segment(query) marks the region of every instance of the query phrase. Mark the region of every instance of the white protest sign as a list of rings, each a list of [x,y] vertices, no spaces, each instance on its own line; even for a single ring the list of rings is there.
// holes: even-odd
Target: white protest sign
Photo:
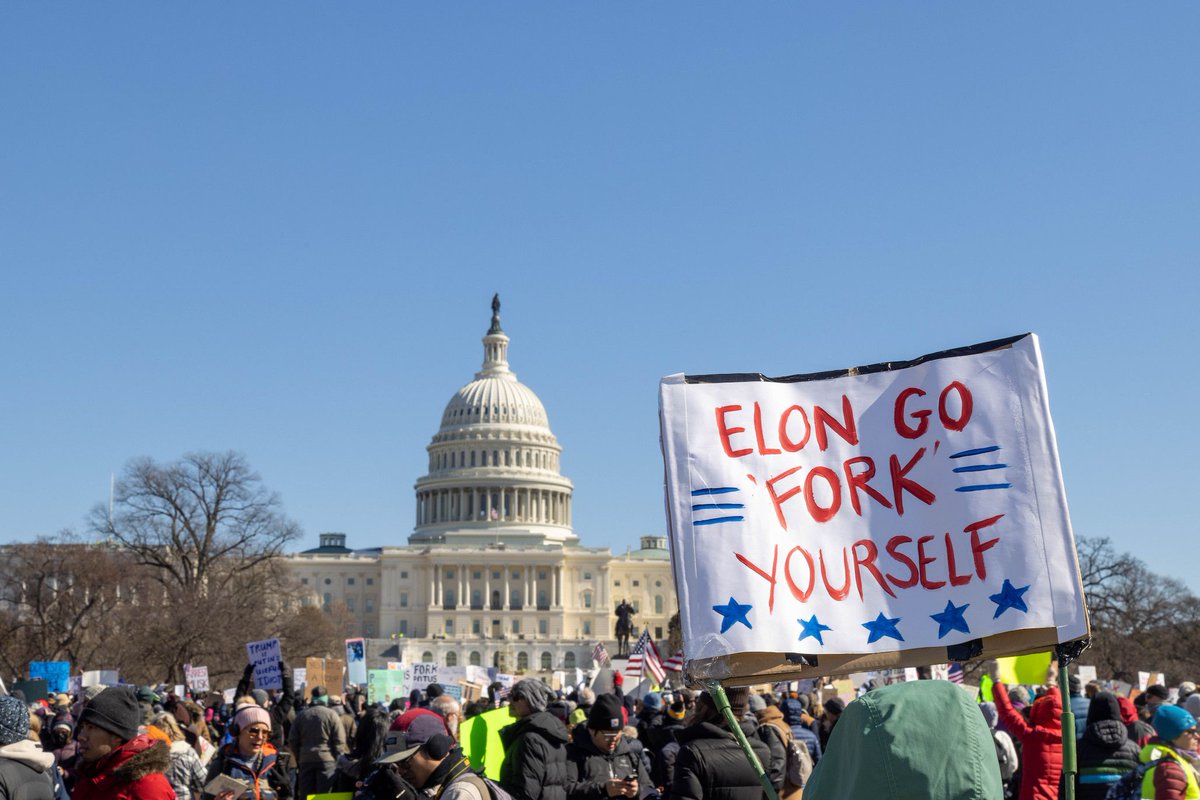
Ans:
[[[307,675],[307,671],[306,667],[293,668],[293,687],[296,689],[300,689],[306,685]]]
[[[236,687],[232,689],[227,689],[222,691],[223,700],[227,704],[232,703],[235,698],[234,696],[236,691]]]
[[[466,682],[466,666],[452,666],[440,665],[438,672],[438,681],[446,691],[449,691],[449,687],[457,685],[462,682]]]
[[[180,698],[184,697],[185,693],[186,684],[175,684],[174,687],[174,692],[175,696]]]
[[[665,377],[660,386],[660,404],[673,566],[680,604],[686,659],[728,677],[728,658],[744,654],[761,669],[780,667],[787,653],[819,655],[822,668],[851,663],[855,656],[889,653],[896,657],[870,666],[906,665],[902,652],[962,644],[985,638],[1027,630],[1026,638],[1008,636],[989,653],[1050,639],[1064,642],[1087,634],[1082,592],[1036,336],[1025,336],[924,357],[909,364],[890,363],[839,373],[770,380],[756,375]]]
[[[208,692],[210,688],[209,683],[208,669],[207,666],[193,666],[186,674],[186,683],[192,689],[193,693],[197,693]]]
[[[1144,692],[1150,684],[1151,673],[1143,671],[1138,671],[1138,687],[1140,691]]]
[[[282,689],[282,674],[279,667],[282,657],[280,644],[278,639],[269,639],[245,644],[249,660],[254,668],[254,683],[256,688],[265,689]]]
[[[906,667],[903,671],[903,682],[919,681],[919,674],[917,668],[913,667]]]
[[[1088,682],[1096,681],[1097,677],[1096,666],[1079,665],[1077,668],[1077,675],[1082,683],[1086,685]]]
[[[949,680],[949,664],[935,664],[930,666],[930,675],[931,679],[940,680]]]
[[[424,691],[428,684],[438,682],[438,675],[439,665],[434,662],[418,662],[410,665],[408,669],[407,684],[408,691],[417,690]]]
[[[465,679],[470,683],[486,686],[491,683],[491,679],[488,671],[485,667],[469,665],[465,669]]]
[[[367,683],[366,646],[364,638],[355,638],[345,640],[346,661],[347,669],[347,681],[352,684],[362,686]]]

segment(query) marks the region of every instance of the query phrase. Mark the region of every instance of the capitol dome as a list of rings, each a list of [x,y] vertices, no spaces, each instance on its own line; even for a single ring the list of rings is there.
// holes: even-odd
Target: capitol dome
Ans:
[[[578,541],[571,529],[572,483],[558,472],[561,449],[553,433],[542,401],[508,368],[507,353],[509,339],[500,326],[499,299],[494,297],[491,325],[483,340],[484,364],[472,381],[458,390],[446,405],[439,429],[428,447],[430,471],[416,482],[417,518],[410,544],[454,541],[458,543],[572,543]]]

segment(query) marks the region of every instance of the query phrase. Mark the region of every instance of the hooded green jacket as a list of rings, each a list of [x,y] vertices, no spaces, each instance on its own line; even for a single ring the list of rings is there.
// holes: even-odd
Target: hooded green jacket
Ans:
[[[946,681],[931,680],[897,684],[874,690],[849,704],[833,729],[827,750],[804,789],[804,800],[1003,800],[1003,791],[995,749],[989,729],[977,705],[959,686]]]

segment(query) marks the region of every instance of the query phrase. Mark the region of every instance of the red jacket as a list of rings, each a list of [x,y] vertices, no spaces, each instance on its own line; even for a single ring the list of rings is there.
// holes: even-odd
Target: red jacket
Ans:
[[[999,717],[1008,731],[1021,742],[1022,775],[1018,798],[1022,800],[1057,800],[1062,770],[1062,731],[1061,727],[1062,707],[1059,689],[1053,688],[1035,701],[1031,709],[1030,722],[1026,722],[1022,714],[1013,708],[1005,686],[997,682],[993,688],[993,697]]]
[[[164,773],[170,767],[170,749],[164,742],[155,740],[145,735],[139,735],[97,762],[81,764],[77,772],[77,781],[71,793],[73,800],[175,800],[176,796]]]

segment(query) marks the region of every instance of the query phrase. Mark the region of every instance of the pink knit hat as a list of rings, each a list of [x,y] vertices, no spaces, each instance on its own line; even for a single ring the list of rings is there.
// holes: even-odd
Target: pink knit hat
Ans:
[[[270,715],[267,710],[256,704],[251,704],[247,703],[238,706],[235,711],[233,720],[240,730],[245,730],[250,726],[257,723],[264,723],[269,729],[272,725]]]

